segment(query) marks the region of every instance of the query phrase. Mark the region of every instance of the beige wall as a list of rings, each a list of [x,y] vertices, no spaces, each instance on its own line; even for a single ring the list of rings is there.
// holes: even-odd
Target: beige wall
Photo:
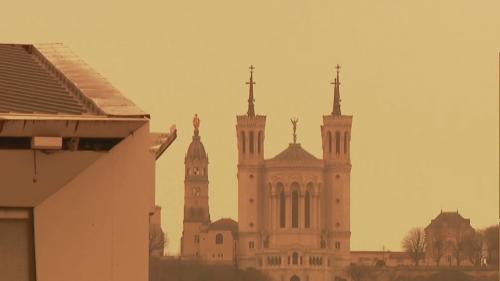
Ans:
[[[34,185],[32,181],[33,167],[32,151],[2,151],[2,156],[9,155],[11,162],[2,161],[3,177],[10,185],[2,189],[1,206],[34,206],[35,242],[37,281],[73,280],[77,281],[98,280],[148,280],[148,248],[149,212],[154,211],[154,173],[155,157],[149,151],[149,124],[147,123],[106,153],[84,152],[58,152],[46,155],[41,154],[38,159],[39,181]]]
[[[235,241],[231,232],[226,230],[210,230],[201,234],[201,241],[202,241],[200,249],[204,261],[208,263],[227,264],[229,265],[234,264],[235,258]],[[216,234],[223,234],[223,244],[216,244]]]

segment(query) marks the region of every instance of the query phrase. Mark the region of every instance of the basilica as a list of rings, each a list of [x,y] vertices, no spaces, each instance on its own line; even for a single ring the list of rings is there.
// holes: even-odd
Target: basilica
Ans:
[[[295,131],[297,120],[292,120],[294,128],[294,140],[280,153],[269,159],[264,159],[266,115],[255,114],[253,84],[253,65],[250,70],[248,109],[246,114],[236,116],[236,127],[238,158],[238,223],[231,219],[222,219],[212,222],[210,218],[208,199],[208,157],[200,138],[199,129],[200,121],[197,115],[193,120],[194,136],[185,156],[185,198],[181,256],[182,260],[196,260],[211,264],[235,265],[241,268],[255,268],[264,272],[277,281],[299,281],[346,280],[346,268],[350,262],[350,173],[351,169],[350,152],[350,143],[352,116],[341,114],[339,66],[333,83],[334,89],[332,112],[324,115],[319,136],[322,140],[322,158],[318,158],[305,150],[296,140]]]

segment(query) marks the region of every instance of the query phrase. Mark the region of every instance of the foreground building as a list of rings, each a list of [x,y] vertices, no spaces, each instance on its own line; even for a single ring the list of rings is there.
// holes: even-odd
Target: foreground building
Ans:
[[[150,216],[155,210],[155,161],[176,138],[175,128],[166,134],[151,133],[149,128],[150,116],[126,98],[103,78],[61,44],[42,44],[32,45],[0,44],[0,51],[0,279],[22,281],[32,280],[43,281],[71,280],[76,281],[101,280],[148,281],[148,236]]]
[[[237,116],[236,128],[238,155],[238,229],[237,236],[232,235],[227,250],[232,250],[232,239],[236,239],[236,265],[241,268],[257,268],[267,273],[275,280],[298,281],[303,280],[342,280],[345,276],[345,269],[350,263],[350,143],[352,116],[342,115],[340,104],[339,66],[334,84],[333,112],[324,116],[320,134],[323,145],[323,158],[318,158],[305,150],[296,140],[295,130],[298,120],[292,120],[294,127],[294,138],[287,148],[271,159],[264,159],[266,115],[255,114],[253,86],[253,66],[251,69],[249,87],[248,110],[246,114]],[[203,246],[206,243],[217,243],[220,232],[210,236],[205,235],[210,227],[210,217],[208,207],[208,158],[198,136],[197,126],[198,122],[195,117],[195,135],[186,155],[185,203],[184,226],[181,255],[183,259],[198,259],[206,261],[206,256],[218,255],[217,248]],[[215,252],[204,254],[200,252],[203,247],[211,249]],[[219,244],[222,249],[226,241]],[[226,250],[221,250],[226,258]]]
[[[470,223],[470,219],[465,219],[457,212],[442,212],[425,228],[426,242],[426,264],[435,266],[444,265],[450,266],[455,265],[469,266],[474,264],[468,258],[468,247],[471,242],[475,234],[475,230]]]

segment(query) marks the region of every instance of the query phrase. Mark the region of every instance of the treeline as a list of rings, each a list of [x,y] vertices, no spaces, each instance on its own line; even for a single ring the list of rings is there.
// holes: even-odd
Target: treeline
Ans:
[[[416,266],[425,263],[429,265],[439,266],[444,264],[449,265],[461,266],[465,260],[469,265],[478,266],[498,266],[499,260],[499,229],[497,224],[486,228],[470,232],[466,232],[459,228],[450,230],[446,229],[432,233],[432,234],[419,227],[411,229],[402,242],[402,248],[410,257]],[[451,260],[444,261],[447,256]]]
[[[270,281],[271,279],[262,273],[254,269],[244,270],[240,270],[233,266],[209,265],[198,263],[188,262],[176,260],[167,260],[159,258],[151,257],[150,262],[150,281]]]

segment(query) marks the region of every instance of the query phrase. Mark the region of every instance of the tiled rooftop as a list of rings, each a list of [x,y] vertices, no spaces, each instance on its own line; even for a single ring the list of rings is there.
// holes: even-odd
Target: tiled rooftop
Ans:
[[[27,45],[22,45],[0,44],[0,112],[15,113],[32,113],[55,114],[80,114],[89,113],[90,110],[83,105],[78,99],[75,94],[65,87],[61,80],[47,69],[32,52],[31,46]]]
[[[127,118],[149,118],[148,114],[143,111],[125,97],[103,77],[72,52],[70,49],[59,43],[50,43],[46,44],[0,44],[0,115],[11,114],[27,114],[38,115],[43,114],[58,115],[95,116]]]

